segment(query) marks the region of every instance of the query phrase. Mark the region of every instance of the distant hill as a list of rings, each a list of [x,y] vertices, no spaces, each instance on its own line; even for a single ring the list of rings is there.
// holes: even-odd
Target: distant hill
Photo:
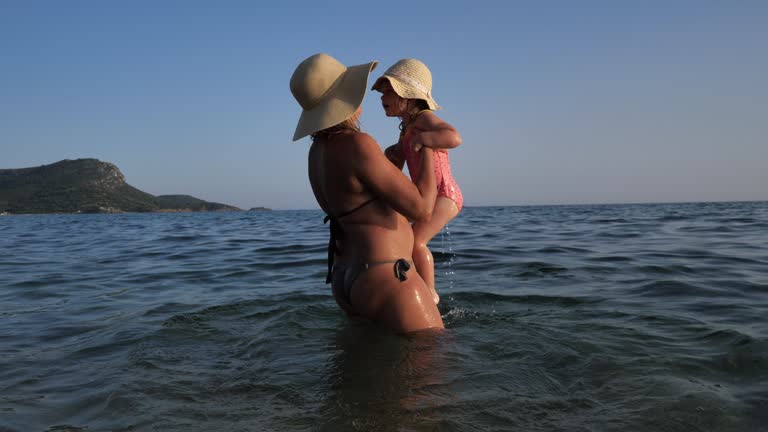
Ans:
[[[126,183],[124,176],[115,165],[95,159],[79,159],[75,160],[63,160],[52,164],[29,168],[13,169],[0,169],[0,213],[5,212],[14,214],[33,213],[108,213],[131,212],[176,211],[218,211],[241,210],[235,207],[217,203],[209,202],[185,195],[167,195],[155,196],[137,189]]]
[[[162,210],[168,210],[172,209],[177,210],[202,211],[240,210],[240,209],[222,204],[218,203],[205,201],[188,195],[160,195],[155,197]]]

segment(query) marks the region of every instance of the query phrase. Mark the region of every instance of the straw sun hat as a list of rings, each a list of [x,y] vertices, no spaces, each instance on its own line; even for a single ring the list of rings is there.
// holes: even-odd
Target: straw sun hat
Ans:
[[[294,97],[303,109],[293,137],[293,141],[327,128],[337,125],[353,115],[361,105],[367,88],[370,73],[379,62],[375,61],[364,64],[347,67],[334,58],[326,54],[320,53],[307,58],[298,65],[293,74],[290,81],[290,89]]]
[[[388,80],[396,94],[402,98],[411,99],[422,99],[426,101],[430,109],[436,110],[441,108],[432,97],[431,91],[432,87],[432,74],[424,63],[416,59],[401,59],[384,72],[382,76],[376,80],[371,90],[379,91],[384,80]]]

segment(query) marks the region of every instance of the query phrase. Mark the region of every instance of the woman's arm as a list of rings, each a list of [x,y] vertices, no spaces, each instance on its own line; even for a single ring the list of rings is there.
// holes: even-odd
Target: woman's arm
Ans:
[[[403,169],[405,162],[402,151],[402,145],[400,140],[395,144],[390,146],[385,150],[385,154],[388,159],[397,167],[401,170]]]
[[[361,133],[356,137],[355,150],[356,170],[355,175],[378,196],[397,212],[414,221],[430,221],[434,207],[437,193],[436,183],[433,166],[433,155],[431,149],[424,149],[421,159],[420,176],[414,183],[399,169],[388,160],[375,140],[366,134]]]
[[[422,147],[428,147],[436,150],[445,149],[452,149],[457,147],[462,144],[462,139],[458,131],[451,125],[441,119],[432,112],[425,112],[417,118],[414,124],[413,138],[411,144],[414,150],[418,151]]]

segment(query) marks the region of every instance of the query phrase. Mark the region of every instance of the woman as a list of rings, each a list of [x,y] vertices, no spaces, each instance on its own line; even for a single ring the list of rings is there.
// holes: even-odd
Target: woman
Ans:
[[[360,131],[358,120],[370,73],[378,62],[372,62],[347,68],[328,54],[315,54],[299,64],[290,81],[291,92],[303,109],[293,140],[310,135],[312,139],[308,160],[309,180],[318,203],[331,221],[331,238],[329,244],[329,271],[327,282],[331,282],[334,297],[341,308],[351,315],[358,315],[381,323],[398,332],[409,332],[431,328],[443,328],[443,322],[432,298],[430,289],[416,272],[411,260],[414,238],[408,219],[416,221],[429,221],[436,198],[436,184],[432,167],[433,157],[431,148],[423,148],[421,176],[413,183],[389,161],[373,138]]]

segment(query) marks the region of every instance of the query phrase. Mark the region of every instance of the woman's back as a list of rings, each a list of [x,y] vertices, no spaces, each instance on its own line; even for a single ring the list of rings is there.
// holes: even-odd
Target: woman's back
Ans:
[[[413,233],[406,217],[395,209],[399,208],[410,217],[423,217],[423,206],[411,205],[414,199],[422,199],[417,188],[387,160],[376,143],[368,135],[352,131],[317,138],[309,151],[308,168],[310,182],[318,202],[335,225],[335,247],[329,259],[334,260],[331,277],[334,296],[341,307],[349,313],[384,322],[399,331],[409,331],[432,327],[442,328],[442,321],[425,284],[412,268],[411,255],[413,244]],[[379,171],[381,175],[370,175],[370,171]]]
[[[339,258],[343,261],[354,259],[382,260],[394,252],[407,251],[408,244],[412,244],[413,240],[412,231],[406,218],[389,206],[385,198],[378,196],[355,175],[356,155],[360,150],[360,133],[348,132],[314,142],[309,153],[309,177],[318,202],[323,210],[332,218],[338,218],[338,222],[345,232],[344,247],[340,249]]]

